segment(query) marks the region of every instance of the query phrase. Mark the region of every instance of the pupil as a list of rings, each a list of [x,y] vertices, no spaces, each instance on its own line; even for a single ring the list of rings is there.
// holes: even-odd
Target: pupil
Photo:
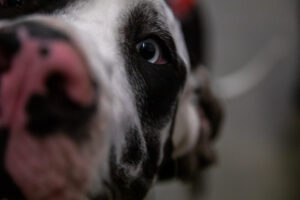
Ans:
[[[146,60],[150,60],[155,56],[156,50],[155,46],[152,43],[148,42],[144,42],[143,44],[142,42],[140,49],[140,53]]]

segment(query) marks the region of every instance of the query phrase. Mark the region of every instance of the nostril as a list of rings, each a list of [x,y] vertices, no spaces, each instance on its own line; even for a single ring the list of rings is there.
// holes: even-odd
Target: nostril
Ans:
[[[51,73],[46,79],[46,82],[45,82],[47,90],[48,90],[49,94],[60,94],[64,92],[64,86],[66,82],[66,79],[63,74],[62,74],[58,72],[53,72],[55,73]]]
[[[53,72],[47,76],[44,83],[47,92],[43,95],[36,94],[32,95],[28,102],[26,106],[26,111],[29,121],[28,119],[27,129],[35,136],[45,137],[52,134],[56,131],[58,132],[61,131],[77,139],[83,139],[87,136],[84,133],[85,128],[87,128],[91,118],[94,114],[96,110],[96,106],[94,103],[88,106],[82,106],[71,99],[68,95],[66,85],[68,80],[64,74],[60,72]]]

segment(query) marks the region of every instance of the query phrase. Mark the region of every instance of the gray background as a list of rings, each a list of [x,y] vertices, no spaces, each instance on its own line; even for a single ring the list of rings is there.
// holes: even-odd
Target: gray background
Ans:
[[[207,23],[210,29],[210,33],[207,42],[211,68],[217,91],[223,100],[226,112],[226,118],[221,136],[218,140],[217,147],[219,158],[219,163],[207,172],[206,192],[198,199],[207,200],[288,200],[293,199],[294,187],[293,177],[296,173],[291,172],[288,160],[290,153],[289,142],[291,138],[291,122],[294,111],[291,103],[295,86],[295,81],[297,73],[299,56],[298,45],[298,4],[296,0],[202,0]],[[247,65],[247,63],[259,63],[261,68],[271,68],[262,80],[248,90],[233,96],[223,94],[222,86],[216,84],[223,77],[231,74]],[[158,187],[151,195],[151,199],[187,200],[191,199],[181,185],[173,183]],[[273,49],[275,53],[263,52],[275,37],[277,42]],[[269,55],[265,60],[257,55],[260,51]]]

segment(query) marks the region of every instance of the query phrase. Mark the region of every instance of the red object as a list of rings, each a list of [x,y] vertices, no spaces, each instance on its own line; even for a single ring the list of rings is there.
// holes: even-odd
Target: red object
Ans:
[[[180,19],[183,19],[189,15],[194,7],[196,6],[196,0],[167,0],[168,3],[172,9],[176,17]]]

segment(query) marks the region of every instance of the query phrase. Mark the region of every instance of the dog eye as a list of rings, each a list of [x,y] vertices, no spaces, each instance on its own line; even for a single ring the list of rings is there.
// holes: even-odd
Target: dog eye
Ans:
[[[163,65],[161,64],[166,64],[167,62],[163,55],[162,49],[158,42],[153,39],[147,39],[137,44],[136,48],[138,53],[148,62],[154,64],[158,64]]]

